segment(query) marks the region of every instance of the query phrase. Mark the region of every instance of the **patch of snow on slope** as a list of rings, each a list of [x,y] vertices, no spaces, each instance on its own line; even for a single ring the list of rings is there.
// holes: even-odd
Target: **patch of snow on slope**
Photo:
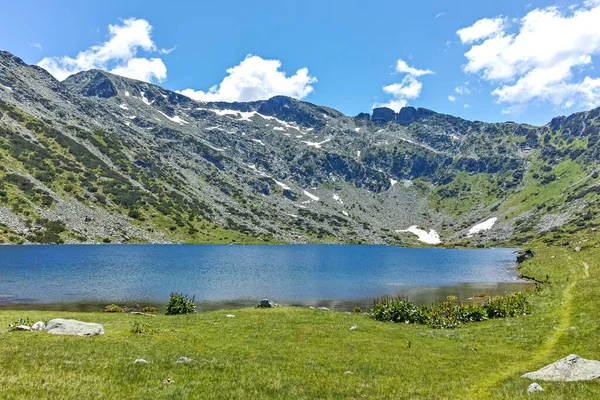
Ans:
[[[358,133],[359,133],[361,128],[355,128],[354,131]]]
[[[145,96],[145,92],[140,92],[141,96],[141,99],[145,104],[150,105],[154,103],[154,100],[150,102]]]
[[[321,142],[316,142],[302,141],[302,143],[304,143],[308,146],[310,147],[321,148],[322,145],[330,141],[331,141],[331,139],[327,139]]]
[[[427,231],[419,229],[416,225],[414,225],[405,230],[396,230],[397,233],[411,233],[417,236],[419,241],[429,244],[437,244],[441,243],[440,237],[438,233],[434,230]]]
[[[178,116],[170,117],[164,113],[159,110],[157,111],[171,121],[182,125],[190,123],[182,119]]]
[[[273,127],[273,131],[285,131],[286,129],[282,127]]]
[[[11,87],[5,86],[1,84],[0,83],[0,88],[1,88],[5,89],[9,91],[13,91],[13,89]]]
[[[263,146],[265,146],[265,145],[261,140],[257,139],[250,139],[253,141]]]
[[[356,154],[357,154],[357,157],[360,157],[361,156],[361,152],[359,149]]]
[[[393,179],[390,179],[390,183],[392,187],[397,183],[398,183],[398,181]]]
[[[343,209],[342,214],[345,215],[347,218],[349,216],[348,212],[344,210]]]
[[[132,119],[138,118],[134,115],[126,117],[128,118],[134,120]]]
[[[481,223],[474,225],[469,231],[468,237],[470,237],[473,235],[482,231],[489,230],[493,227],[496,222],[498,218],[497,217],[493,217]]]
[[[291,190],[291,188],[287,185],[283,183],[276,180],[275,179],[275,183],[281,187],[282,189],[287,190]]]
[[[312,200],[316,201],[320,201],[320,198],[312,194],[305,190],[304,189],[303,193]]]
[[[124,93],[126,97],[129,97],[130,95],[129,91],[125,91]]]
[[[127,110],[129,109],[126,104],[121,104],[118,106],[122,109]]]
[[[333,200],[339,202],[340,205],[343,205],[343,202],[338,194],[333,194]]]

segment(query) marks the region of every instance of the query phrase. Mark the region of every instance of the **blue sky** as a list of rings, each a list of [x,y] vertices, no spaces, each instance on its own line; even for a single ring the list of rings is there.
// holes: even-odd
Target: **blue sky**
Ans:
[[[282,1],[174,2],[105,0],[101,1],[31,1],[26,4],[15,2],[4,4],[0,24],[0,49],[12,52],[31,64],[40,63],[58,77],[91,66],[145,79],[173,90],[193,89],[185,93],[200,99],[249,100],[281,93],[335,108],[349,115],[370,111],[374,105],[389,105],[397,108],[405,104],[483,121],[515,121],[544,124],[554,116],[600,106],[600,74],[594,67],[600,51],[600,0],[546,1],[434,1],[407,2],[395,1]]]

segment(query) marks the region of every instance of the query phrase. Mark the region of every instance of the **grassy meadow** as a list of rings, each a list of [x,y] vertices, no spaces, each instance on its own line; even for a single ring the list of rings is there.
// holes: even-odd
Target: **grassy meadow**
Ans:
[[[491,320],[463,325],[456,329],[433,329],[426,326],[378,322],[365,315],[287,307],[268,309],[243,309],[214,311],[182,316],[144,316],[121,313],[74,313],[47,311],[0,311],[0,398],[5,399],[325,399],[491,399],[539,398],[544,399],[600,399],[600,380],[580,383],[540,383],[547,391],[529,395],[526,390],[531,381],[519,377],[524,373],[538,369],[572,353],[591,359],[599,359],[600,305],[600,249],[586,247],[580,252],[564,247],[536,249],[538,255],[521,266],[521,273],[547,283],[540,285],[531,299],[533,314],[521,317]],[[56,336],[40,332],[9,332],[8,325],[19,318],[29,318],[34,321],[58,317],[102,323],[107,334],[95,337],[76,337]],[[181,356],[192,358],[192,362],[179,364],[175,362]],[[133,364],[138,357],[147,360],[149,364]],[[132,333],[136,320],[142,333]]]

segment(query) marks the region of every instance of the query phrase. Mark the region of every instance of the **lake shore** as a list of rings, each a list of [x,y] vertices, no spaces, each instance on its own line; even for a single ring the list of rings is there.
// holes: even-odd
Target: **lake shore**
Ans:
[[[403,397],[418,398],[511,399],[528,398],[526,390],[531,381],[519,377],[525,372],[535,370],[572,353],[595,359],[600,350],[596,335],[600,300],[596,295],[600,277],[600,250],[591,248],[580,252],[567,248],[539,248],[536,256],[520,266],[519,273],[549,282],[540,285],[531,299],[533,313],[527,316],[466,324],[457,329],[439,330],[423,326],[377,322],[361,314],[291,307],[268,309],[245,308],[203,312],[194,315],[153,317],[120,313],[73,313],[57,311],[0,311],[0,358],[4,372],[0,378],[5,398],[73,398],[78,393],[88,393],[90,398],[102,393],[105,398],[265,398],[376,398]],[[59,317],[73,318],[103,324],[106,334],[91,338],[55,336],[41,332],[9,332],[6,327],[17,318],[40,320]],[[549,398],[587,399],[600,396],[600,382],[542,383]],[[174,362],[180,357],[190,357],[192,361],[183,365]],[[132,333],[136,323],[143,328],[144,333]],[[133,364],[140,357],[149,364]]]

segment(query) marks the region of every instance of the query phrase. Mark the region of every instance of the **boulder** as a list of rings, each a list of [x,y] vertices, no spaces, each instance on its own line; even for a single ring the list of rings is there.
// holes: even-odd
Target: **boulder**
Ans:
[[[524,374],[522,377],[534,380],[549,381],[561,381],[566,382],[592,380],[600,377],[600,361],[584,359],[574,354],[572,354],[564,358],[537,371]]]
[[[352,325],[354,326],[350,327],[350,331],[354,331],[358,329],[358,326],[356,325]]]
[[[583,249],[580,247],[576,247],[575,250],[577,252],[579,252]]]
[[[267,299],[262,299],[257,307],[258,308],[271,308],[276,306],[277,305],[273,302]]]
[[[105,333],[102,325],[95,323],[89,323],[71,319],[66,319],[58,318],[49,321],[45,329],[47,333],[62,335],[89,336],[93,336]]]
[[[539,392],[545,391],[540,385],[536,383],[532,383],[528,388],[527,391],[528,393]]]
[[[31,326],[31,330],[37,331],[39,330],[43,330],[45,329],[45,325],[44,322],[40,321],[37,322]]]
[[[531,258],[535,257],[535,252],[531,250],[525,250],[518,253],[517,254],[517,263],[522,263],[527,260]]]
[[[149,362],[143,359],[136,359],[135,361],[134,359],[134,364],[139,364],[137,363],[146,364]]]

